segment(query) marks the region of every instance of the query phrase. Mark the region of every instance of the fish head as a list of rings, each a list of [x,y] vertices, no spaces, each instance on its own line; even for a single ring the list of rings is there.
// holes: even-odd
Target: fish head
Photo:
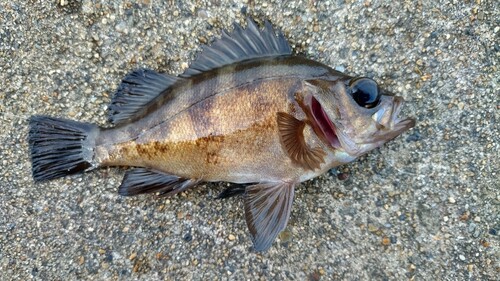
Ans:
[[[357,157],[383,144],[415,126],[415,120],[411,118],[402,118],[398,117],[404,102],[403,98],[379,88],[378,84],[372,79],[363,77],[338,76],[333,81],[321,80],[307,81],[308,94],[305,98],[314,128],[330,146],[335,149],[344,151],[351,156]]]

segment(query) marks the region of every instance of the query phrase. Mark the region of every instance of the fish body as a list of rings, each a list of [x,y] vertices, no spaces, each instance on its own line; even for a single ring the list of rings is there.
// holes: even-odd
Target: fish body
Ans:
[[[285,113],[298,120],[307,120],[307,109],[304,103],[306,92],[303,81],[317,79],[335,80],[346,79],[346,76],[312,60],[294,56],[259,59],[227,66],[190,78],[184,79],[174,86],[171,93],[172,99],[143,118],[119,127],[102,131],[96,146],[96,157],[101,166],[130,166],[145,167],[187,178],[193,178],[205,181],[225,181],[239,183],[247,183],[282,180],[300,182],[321,174],[334,166],[348,162],[355,159],[342,151],[337,150],[324,143],[315,133],[311,124],[306,124],[304,130],[304,142],[311,147],[320,147],[325,153],[325,160],[318,168],[313,170],[295,163],[283,149],[276,120],[278,112]]]
[[[130,166],[119,189],[119,193],[126,196],[152,192],[164,195],[172,195],[185,190],[201,182],[223,181],[250,185],[240,188],[223,191],[222,198],[243,193],[246,219],[256,251],[267,250],[288,221],[296,185],[319,175],[336,166],[350,162],[414,126],[414,119],[398,119],[402,99],[383,90],[371,79],[346,75],[318,62],[291,54],[291,49],[281,33],[277,35],[267,21],[263,30],[259,29],[253,20],[248,20],[246,30],[237,25],[231,34],[224,32],[221,38],[205,49],[184,73],[176,77],[145,69],[133,71],[123,79],[110,105],[110,121],[116,126],[104,129],[92,124],[44,116],[31,117],[29,139],[35,180],[40,181],[105,166]]]

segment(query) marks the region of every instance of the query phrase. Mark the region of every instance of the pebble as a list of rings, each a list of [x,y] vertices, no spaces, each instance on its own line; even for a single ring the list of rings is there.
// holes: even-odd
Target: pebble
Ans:
[[[236,239],[235,235],[231,234],[228,235],[228,240],[230,241],[234,241]]]
[[[127,25],[128,24],[124,21],[119,21],[121,22],[116,25],[115,24],[115,29],[116,31],[124,34],[128,34],[129,32]]]
[[[349,178],[349,174],[347,173],[339,173],[337,176],[338,180],[343,181],[347,180]]]
[[[391,244],[391,241],[389,237],[385,236],[382,238],[382,245],[387,246]]]

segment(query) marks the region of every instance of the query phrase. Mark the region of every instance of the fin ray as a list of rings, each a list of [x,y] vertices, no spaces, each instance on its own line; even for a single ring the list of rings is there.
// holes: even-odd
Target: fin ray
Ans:
[[[179,80],[179,78],[163,74],[147,69],[139,69],[131,72],[124,77],[115,94],[108,108],[109,116],[108,118],[111,123],[116,124],[122,124],[134,118],[137,113],[144,109],[145,106],[161,94]]]
[[[314,170],[320,168],[320,166],[324,161],[325,152],[320,147],[312,148],[308,147],[304,139],[303,130],[305,126],[305,122],[298,120],[294,117],[286,113],[278,112],[277,115],[277,121],[279,129],[279,135],[284,148],[294,163],[296,163],[306,169]]]
[[[95,140],[99,129],[95,124],[74,121],[66,119],[43,116],[32,116],[29,121],[29,132],[28,139],[32,163],[32,173],[35,181],[43,181],[62,177],[66,175],[85,171],[96,167],[98,165],[93,161]]]
[[[148,193],[157,193],[161,196],[171,196],[183,191],[198,184],[200,180],[191,179],[187,179],[174,175],[167,174],[162,172],[150,170],[145,168],[133,168],[135,169],[128,170],[125,175],[121,185],[120,185],[118,193],[124,196],[130,196]]]
[[[288,222],[294,197],[294,183],[289,183],[281,182],[279,183],[264,183],[248,186],[246,189],[244,204],[246,222],[251,235],[255,251],[264,251],[270,248],[279,233],[284,230]]]
[[[187,70],[180,77],[189,77],[213,69],[238,62],[258,58],[285,55],[291,55],[291,48],[281,32],[275,33],[274,27],[266,20],[263,30],[259,28],[253,19],[247,17],[247,28],[245,29],[238,24],[234,23],[234,30],[230,33],[223,31],[221,37],[213,42],[210,46],[205,45],[203,49]]]

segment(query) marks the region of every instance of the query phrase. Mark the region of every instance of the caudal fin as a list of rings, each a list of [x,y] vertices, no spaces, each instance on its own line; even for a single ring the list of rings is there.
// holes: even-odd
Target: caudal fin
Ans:
[[[99,129],[96,125],[64,119],[45,116],[32,116],[29,121],[29,141],[32,163],[32,173],[35,181],[42,181],[62,177],[66,175],[85,171],[97,167],[93,160],[95,141]]]

